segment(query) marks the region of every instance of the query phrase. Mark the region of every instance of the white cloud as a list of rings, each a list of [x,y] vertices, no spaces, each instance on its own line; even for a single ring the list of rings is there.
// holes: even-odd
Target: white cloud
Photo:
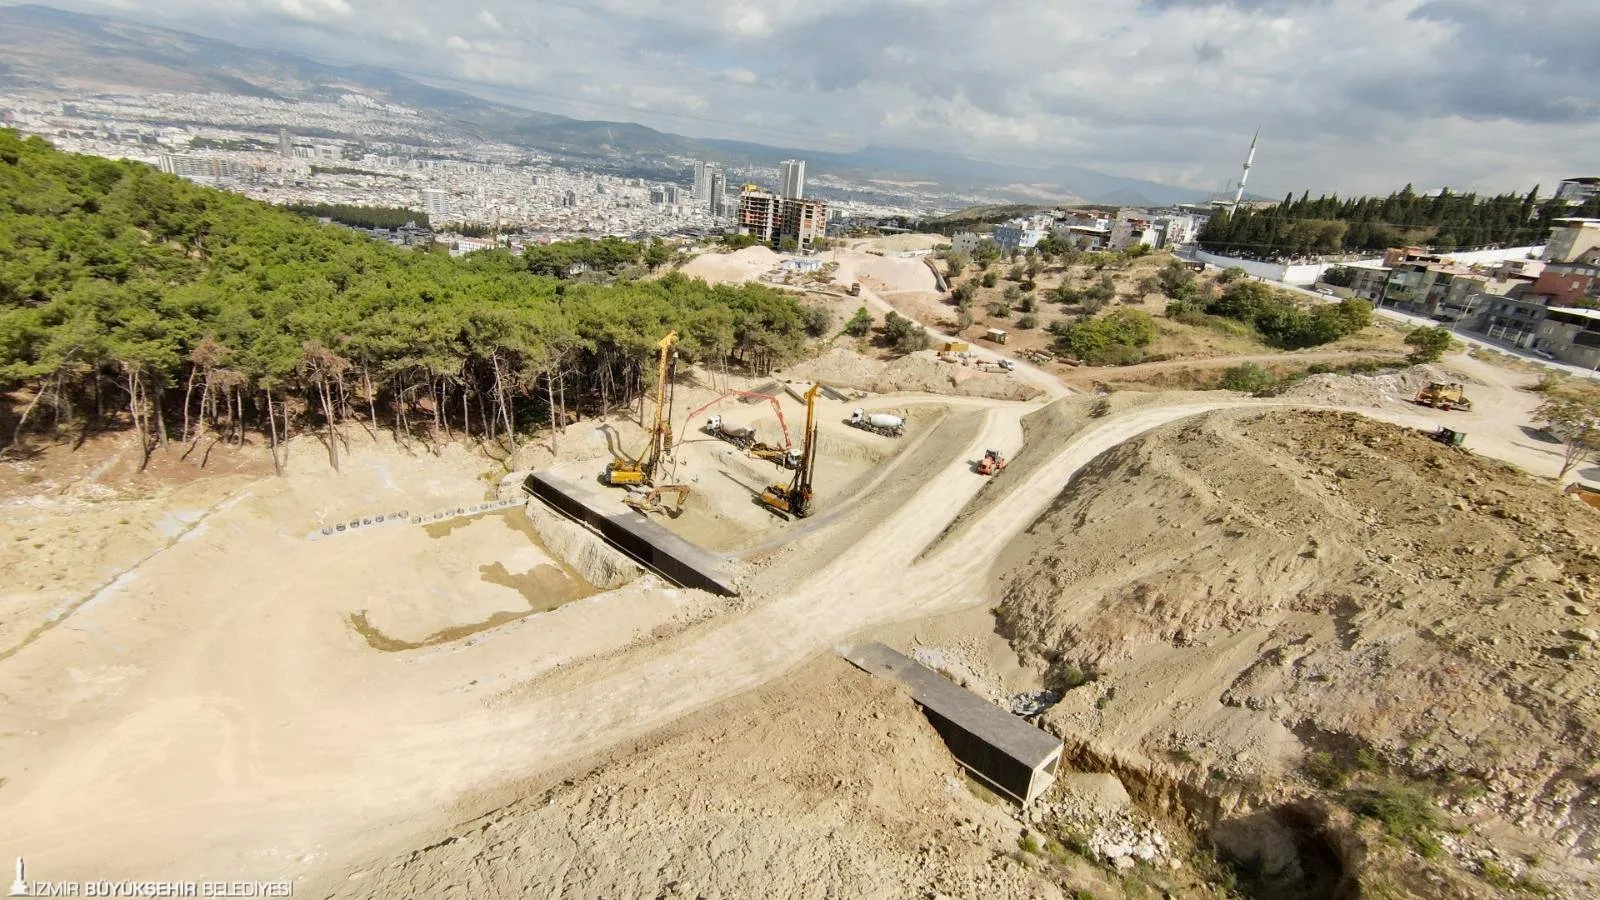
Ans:
[[[656,127],[702,136],[741,138],[800,147],[848,134],[852,144],[893,144],[1047,165],[1076,165],[1214,190],[1235,177],[1250,132],[1263,126],[1262,148],[1250,181],[1261,193],[1384,191],[1409,182],[1469,189],[1511,189],[1593,171],[1591,148],[1600,137],[1600,57],[1591,44],[1600,27],[1600,3],[1586,0],[1164,0],[1089,5],[997,0],[561,0],[480,0],[465,11],[424,0],[97,0],[221,37],[371,64],[529,89],[528,106],[596,118],[632,118]]]
[[[277,7],[286,14],[294,18],[309,22],[322,22],[351,17],[355,12],[346,0],[274,0]]]

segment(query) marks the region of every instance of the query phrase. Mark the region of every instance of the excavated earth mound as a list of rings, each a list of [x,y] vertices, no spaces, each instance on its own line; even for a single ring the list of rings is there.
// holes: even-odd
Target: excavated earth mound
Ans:
[[[1461,381],[1462,377],[1431,365],[1417,365],[1396,371],[1373,375],[1316,374],[1299,380],[1283,392],[1283,397],[1310,402],[1339,405],[1388,406],[1411,403],[1423,388],[1431,382]]]
[[[1150,766],[1255,779],[1293,778],[1310,751],[1326,751],[1346,762],[1357,747],[1393,772],[1439,786],[1438,802],[1478,832],[1534,842],[1528,852],[1575,865],[1600,849],[1600,716],[1600,596],[1600,513],[1558,493],[1553,484],[1409,431],[1342,412],[1225,411],[1167,426],[1109,451],[1082,470],[1004,557],[1002,624],[1018,649],[1050,664],[1059,679],[1085,671],[1098,678],[1068,695],[1047,719],[1064,734]]]
[[[888,681],[874,678],[831,656],[813,662],[781,682],[692,717],[671,729],[519,792],[521,798],[326,886],[312,885],[309,894],[356,898],[453,897],[1062,897],[1055,884],[1008,856],[1017,848],[1021,830],[1002,807],[988,804],[969,791],[944,745],[915,705]]]
[[[1008,374],[996,372],[981,372],[971,368],[939,361],[933,351],[919,351],[886,363],[874,360],[847,348],[838,347],[812,360],[795,365],[782,373],[783,377],[793,380],[821,382],[828,385],[880,393],[913,392],[1022,401],[1033,399],[1042,393],[1039,389]]]

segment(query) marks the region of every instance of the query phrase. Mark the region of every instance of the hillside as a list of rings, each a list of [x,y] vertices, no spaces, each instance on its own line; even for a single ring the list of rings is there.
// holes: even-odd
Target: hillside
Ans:
[[[630,374],[668,329],[678,330],[684,360],[738,356],[760,369],[797,356],[806,338],[805,321],[796,300],[761,286],[711,286],[674,275],[655,280],[567,286],[533,272],[564,272],[581,261],[596,275],[645,271],[643,247],[616,240],[556,244],[520,257],[488,252],[461,259],[400,249],[236,195],[196,186],[138,164],[62,154],[42,141],[0,130],[0,389],[21,390],[0,406],[0,434],[26,436],[30,412],[49,399],[51,429],[132,426],[148,454],[151,444],[195,440],[207,429],[243,444],[248,430],[257,433],[278,462],[278,442],[299,431],[323,430],[337,467],[339,426],[354,421],[438,440],[457,430],[516,443],[517,433],[565,412],[567,389],[578,406],[626,402],[638,388]],[[116,407],[83,401],[101,395],[119,397]]]
[[[1049,661],[1055,682],[1077,686],[1048,716],[1056,727],[1154,795],[1185,796],[1187,805],[1240,823],[1217,833],[1217,843],[1243,861],[1257,853],[1255,896],[1332,896],[1295,887],[1313,871],[1303,847],[1321,840],[1337,847],[1366,896],[1486,897],[1500,894],[1471,873],[1503,872],[1505,882],[1574,873],[1568,853],[1587,857],[1596,845],[1592,765],[1600,734],[1595,695],[1592,590],[1600,525],[1593,512],[1512,467],[1441,446],[1416,433],[1348,414],[1298,411],[1225,412],[1161,429],[1106,452],[1078,474],[1004,556],[1003,630],[1028,658]],[[1413,820],[1378,823],[1339,817],[1341,807],[1362,814],[1375,794],[1420,804]]]

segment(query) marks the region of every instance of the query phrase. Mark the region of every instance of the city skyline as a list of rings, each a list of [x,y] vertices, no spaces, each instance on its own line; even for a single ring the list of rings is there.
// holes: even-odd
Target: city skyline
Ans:
[[[1411,181],[1418,189],[1511,190],[1589,173],[1585,148],[1600,138],[1598,60],[1580,45],[1600,22],[1600,10],[1580,0],[1489,4],[1475,0],[1328,0],[1299,9],[1278,0],[1145,0],[1132,9],[1068,11],[995,3],[978,20],[944,0],[927,0],[914,18],[890,0],[777,7],[705,0],[668,17],[653,4],[618,1],[591,9],[559,3],[534,7],[486,0],[465,16],[419,3],[323,0],[253,7],[182,0],[158,7],[138,0],[64,0],[53,7],[119,15],[244,43],[353,63],[387,65],[497,100],[578,117],[630,121],[693,136],[729,137],[800,149],[837,150],[884,143],[961,153],[992,161],[1085,166],[1207,191],[1222,191],[1236,175],[1242,140],[1263,122],[1273,141],[1251,177],[1259,192],[1383,192]],[[963,45],[960,55],[934,51]]]

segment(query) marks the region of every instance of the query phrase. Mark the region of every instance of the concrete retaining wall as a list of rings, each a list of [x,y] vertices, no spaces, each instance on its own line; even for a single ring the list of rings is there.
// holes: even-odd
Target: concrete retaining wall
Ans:
[[[526,513],[533,527],[549,550],[574,569],[586,580],[601,590],[612,590],[633,582],[643,573],[642,567],[614,548],[593,532],[537,500],[529,500],[526,505]]]
[[[735,596],[738,592],[720,559],[636,512],[607,512],[608,503],[594,496],[594,489],[546,472],[534,472],[524,481],[524,489],[531,495],[572,520],[589,527],[629,558],[683,587],[698,589],[725,596]]]

